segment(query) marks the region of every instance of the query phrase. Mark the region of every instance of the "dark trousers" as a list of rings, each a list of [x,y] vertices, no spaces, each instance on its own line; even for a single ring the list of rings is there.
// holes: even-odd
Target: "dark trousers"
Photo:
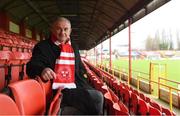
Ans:
[[[85,89],[66,89],[62,90],[63,95],[61,103],[61,111],[58,113],[63,115],[67,114],[68,115],[74,115],[72,114],[79,115],[98,115],[103,114],[103,105],[104,99],[102,93],[96,90],[92,89],[89,90]]]

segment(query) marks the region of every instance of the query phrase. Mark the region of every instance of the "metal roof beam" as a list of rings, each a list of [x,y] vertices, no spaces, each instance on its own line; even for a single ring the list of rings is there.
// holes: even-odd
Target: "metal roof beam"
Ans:
[[[42,19],[43,20],[48,24],[49,27],[50,25],[48,19],[43,15],[42,14],[38,8],[36,8],[34,4],[29,0],[25,0],[30,7],[39,15]]]

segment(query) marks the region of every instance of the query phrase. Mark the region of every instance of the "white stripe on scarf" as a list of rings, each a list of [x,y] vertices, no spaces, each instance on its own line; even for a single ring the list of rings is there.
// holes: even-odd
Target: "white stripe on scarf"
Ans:
[[[74,65],[75,63],[75,61],[73,60],[66,60],[56,59],[56,64],[61,64]]]
[[[65,57],[69,57],[74,58],[74,53],[61,52],[60,55],[60,56]]]

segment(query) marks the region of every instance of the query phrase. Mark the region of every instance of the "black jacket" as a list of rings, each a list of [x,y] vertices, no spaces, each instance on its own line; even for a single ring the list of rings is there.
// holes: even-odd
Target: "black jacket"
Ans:
[[[56,45],[49,39],[39,42],[35,47],[34,47],[31,59],[27,64],[26,71],[27,75],[31,78],[35,78],[37,75],[40,76],[41,76],[41,72],[44,71],[42,70],[48,67],[54,70],[55,64],[55,62],[58,57],[60,52],[60,48]],[[83,76],[83,75],[85,72],[85,70],[80,58],[79,50],[75,43],[73,42],[71,42],[71,44],[74,50],[75,56],[75,81],[77,88],[91,88],[86,81],[86,80]]]

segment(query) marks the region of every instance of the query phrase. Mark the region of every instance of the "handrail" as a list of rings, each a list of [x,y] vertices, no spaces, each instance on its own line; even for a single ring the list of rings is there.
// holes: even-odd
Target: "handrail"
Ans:
[[[171,82],[175,83],[180,84],[180,82],[175,81],[167,79],[160,77],[159,76],[160,79]]]

